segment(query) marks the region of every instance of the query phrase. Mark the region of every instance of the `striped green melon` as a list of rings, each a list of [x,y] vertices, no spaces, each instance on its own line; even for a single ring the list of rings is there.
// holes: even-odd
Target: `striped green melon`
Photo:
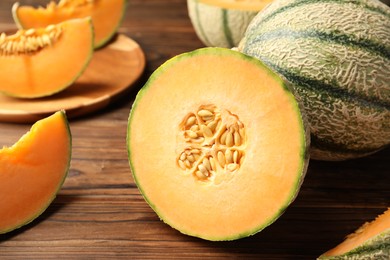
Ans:
[[[272,0],[239,1],[231,0],[187,0],[189,16],[196,32],[201,41],[207,46],[222,47],[227,47],[229,48],[236,47],[244,35],[246,29],[250,22],[258,12],[260,10]]]
[[[309,119],[312,136],[312,158],[326,160],[341,160],[359,157],[374,153],[390,144],[390,8],[378,0],[276,0],[252,20],[239,47],[242,52],[258,58],[283,76],[295,86],[296,96],[301,99]]]
[[[321,255],[319,259],[337,260],[360,259],[373,259],[378,260],[382,259],[384,260],[390,258],[390,207],[386,212],[379,216],[371,222],[366,223],[353,233],[347,236],[345,240],[334,248]]]

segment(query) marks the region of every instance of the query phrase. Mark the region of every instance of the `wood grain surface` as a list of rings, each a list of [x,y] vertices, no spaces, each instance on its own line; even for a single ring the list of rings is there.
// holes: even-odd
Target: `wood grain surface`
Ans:
[[[147,60],[146,71],[134,88],[104,109],[69,121],[73,137],[73,151],[70,171],[62,189],[53,203],[44,214],[27,226],[13,232],[0,236],[0,259],[205,259],[313,259],[338,243],[349,233],[365,222],[371,220],[390,206],[390,148],[368,157],[342,162],[331,162],[311,161],[305,181],[296,200],[274,224],[254,236],[231,242],[210,242],[183,235],[161,222],[143,199],[133,181],[127,160],[126,141],[127,120],[135,95],[153,71],[166,60],[177,54],[199,48],[203,46],[196,36],[188,17],[185,0],[130,0],[125,19],[118,32],[130,37],[142,46]],[[30,124],[0,123],[0,145],[12,145],[30,128]],[[0,31],[14,27],[10,11],[13,0],[0,1]],[[24,1],[22,3],[44,5],[46,1]]]

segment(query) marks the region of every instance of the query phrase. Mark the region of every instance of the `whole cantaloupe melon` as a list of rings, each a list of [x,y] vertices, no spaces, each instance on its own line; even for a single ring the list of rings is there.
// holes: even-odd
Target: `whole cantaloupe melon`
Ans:
[[[390,8],[377,0],[276,0],[254,18],[249,26],[239,47],[241,52],[258,58],[289,81],[294,87],[297,97],[301,99],[310,124],[312,139],[311,158],[326,160],[341,160],[360,157],[371,154],[387,146],[390,142]]]
[[[188,12],[193,26],[198,37],[206,46],[215,47],[224,47],[229,48],[236,47],[244,35],[246,29],[249,24],[256,14],[273,0],[244,0],[240,1],[232,0],[187,0]]]

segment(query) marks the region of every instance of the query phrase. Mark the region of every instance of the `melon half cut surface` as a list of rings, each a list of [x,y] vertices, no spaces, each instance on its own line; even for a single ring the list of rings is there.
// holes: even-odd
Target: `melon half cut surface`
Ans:
[[[275,221],[295,198],[305,175],[308,159],[309,136],[297,102],[283,81],[256,59],[228,49],[218,48],[205,48],[177,56],[168,61],[155,71],[137,96],[129,117],[127,142],[129,160],[134,179],[145,199],[162,220],[182,233],[208,240],[232,240],[251,235],[261,230]]]
[[[44,27],[48,25],[60,23],[70,19],[91,17],[93,23],[95,34],[94,42],[95,48],[101,47],[113,37],[121,23],[125,13],[127,4],[127,0],[61,0],[57,3],[54,1],[48,1],[47,7],[35,7],[27,5],[19,5],[19,3],[15,3],[12,9],[14,19],[20,28],[31,28]]]
[[[35,98],[53,95],[67,88],[81,75],[88,65],[92,57],[94,49],[93,42],[94,37],[92,24],[90,18],[81,18],[66,21],[62,23],[40,28],[24,30],[22,29],[12,35],[6,36],[2,33],[0,51],[0,92],[10,96],[21,98]]]
[[[10,147],[3,147],[0,151],[0,234],[8,232],[27,224],[40,215],[51,203],[60,189],[67,175],[71,158],[71,135],[65,113],[61,111],[50,116],[35,123],[32,127],[30,131],[20,138],[20,140]]]

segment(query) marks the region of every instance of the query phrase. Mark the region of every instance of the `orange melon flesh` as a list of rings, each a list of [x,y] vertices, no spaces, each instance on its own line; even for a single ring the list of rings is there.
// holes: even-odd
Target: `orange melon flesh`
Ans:
[[[321,256],[324,258],[343,255],[362,245],[369,240],[385,232],[385,231],[390,232],[390,208],[380,215],[373,221],[365,224],[354,233],[350,235],[341,243],[334,248],[328,251]]]
[[[22,28],[37,28],[59,23],[70,19],[79,18],[91,17],[94,26],[95,36],[94,45],[97,48],[105,44],[115,33],[121,22],[125,12],[127,1],[125,0],[98,0],[88,4],[82,4],[78,5],[76,0],[74,4],[57,5],[52,2],[48,4],[47,8],[35,8],[31,6],[20,6],[16,3],[13,7],[13,17],[17,24]]]
[[[162,220],[183,233],[209,240],[233,240],[256,233],[273,222],[295,198],[305,173],[308,160],[306,150],[309,140],[298,105],[282,80],[256,60],[234,51],[218,48],[205,48],[173,58],[157,70],[138,94],[129,117],[128,134],[128,150],[131,169],[135,180],[142,194]],[[183,140],[179,126],[188,113],[196,112],[200,106],[212,104],[222,110],[226,109],[238,116],[246,131],[244,144],[239,147],[245,151],[239,170],[232,174],[221,171],[217,172],[211,181],[201,181],[179,167],[176,162],[181,150],[190,145]]]
[[[234,0],[197,0],[202,3],[227,9],[243,10],[250,11],[257,11],[261,10],[271,2],[273,1],[269,0],[244,0],[240,1]]]
[[[1,81],[0,86],[0,91],[7,95],[23,98],[34,98],[52,95],[63,90],[72,84],[82,73],[90,62],[93,52],[93,29],[89,18],[70,20],[59,24],[63,29],[59,39],[50,46],[46,46],[37,52],[32,54],[8,55],[0,56],[0,77]]]
[[[4,147],[0,152],[0,234],[8,232],[30,222],[42,213],[49,205],[55,197],[63,182],[68,172],[71,156],[71,136],[66,117],[64,112],[58,112],[53,115],[37,122],[32,126],[31,130],[27,133],[16,143],[10,147]]]

